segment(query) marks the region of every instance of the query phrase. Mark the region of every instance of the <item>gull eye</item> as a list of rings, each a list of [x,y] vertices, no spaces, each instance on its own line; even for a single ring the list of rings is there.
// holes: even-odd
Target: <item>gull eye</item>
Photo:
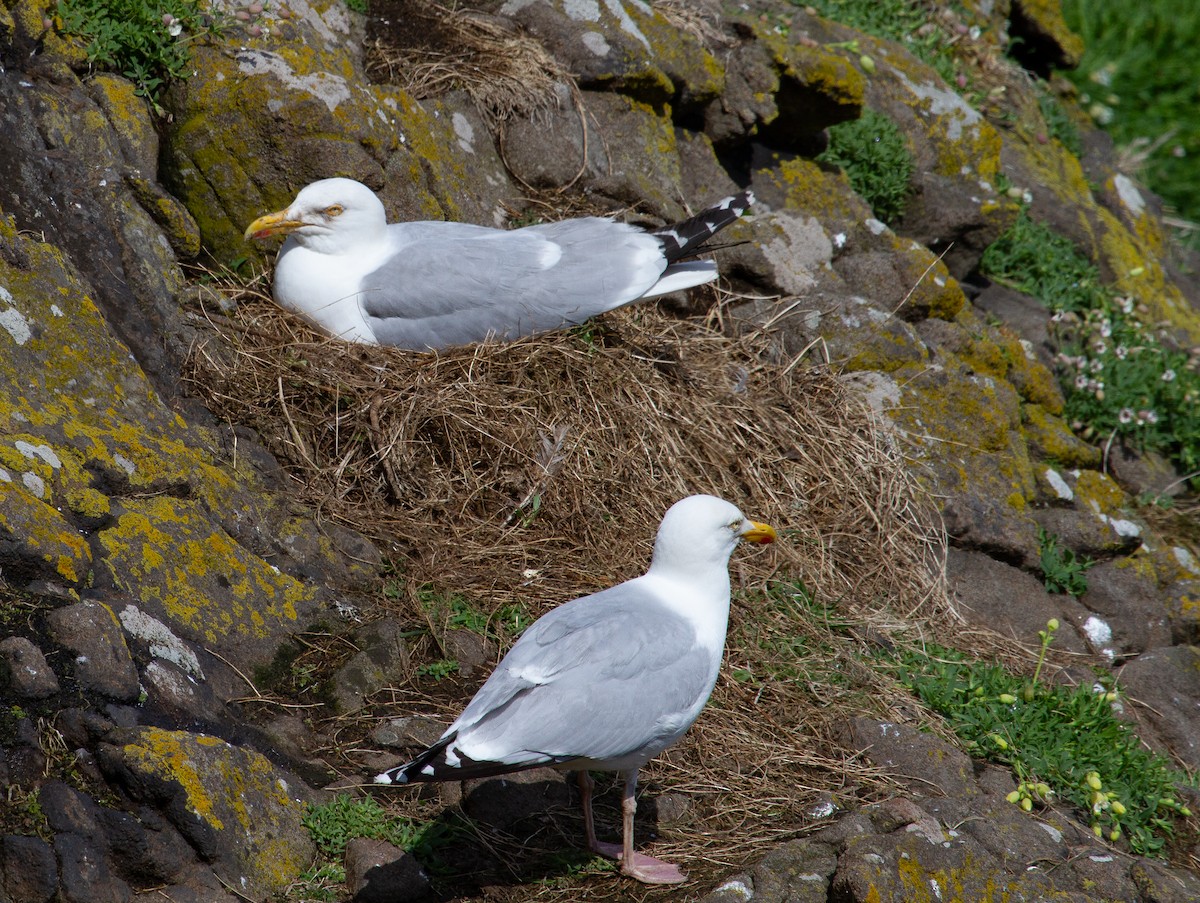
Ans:
[[[744,521],[741,519],[736,519],[727,526],[734,532],[737,533],[741,531]]]
[[[336,217],[340,215],[344,212],[344,207],[341,205],[335,204],[326,208],[323,212],[326,217]]]

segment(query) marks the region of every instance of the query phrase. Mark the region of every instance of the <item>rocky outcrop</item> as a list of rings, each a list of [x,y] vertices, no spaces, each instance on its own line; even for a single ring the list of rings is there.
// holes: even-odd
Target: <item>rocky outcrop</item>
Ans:
[[[906,44],[862,34],[794,4],[759,0],[720,13],[713,4],[491,0],[466,6],[501,29],[537,42],[557,63],[538,113],[503,122],[460,89],[429,98],[366,76],[363,20],[337,0],[298,0],[256,12],[255,23],[193,46],[193,74],[163,97],[161,119],[121,76],[91,72],[80,46],[62,35],[46,0],[5,1],[0,15],[0,372],[0,694],[0,786],[25,804],[0,817],[0,890],[12,900],[128,900],[149,887],[194,900],[268,899],[309,867],[314,849],[301,821],[311,788],[331,781],[337,728],[265,707],[300,689],[322,715],[350,713],[413,679],[412,626],[390,617],[359,625],[382,582],[383,556],[372,541],[293,502],[286,475],[250,424],[219,421],[181,382],[182,362],[198,332],[197,308],[220,318],[220,301],[184,265],[195,259],[254,270],[270,256],[244,244],[242,228],[319,176],[350,175],[377,189],[394,218],[446,218],[504,225],[526,189],[573,194],[599,210],[633,208],[644,221],[665,221],[747,184],[759,197],[754,216],[731,227],[721,267],[745,298],[726,307],[728,331],[763,339],[763,360],[834,368],[905,450],[913,471],[937,500],[949,539],[948,580],[967,624],[1028,643],[1051,617],[1063,623],[1055,647],[1112,669],[1145,708],[1136,715],[1147,743],[1196,767],[1195,653],[1200,566],[1181,540],[1137,505],[1140,492],[1177,492],[1186,479],[1166,458],[1102,441],[1067,418],[1049,313],[1040,301],[981,276],[981,256],[1021,211],[1070,239],[1118,290],[1140,298],[1163,340],[1185,349],[1200,342],[1195,294],[1165,259],[1168,240],[1153,198],[1116,170],[1102,139],[1087,138],[1081,160],[1048,133],[1031,79],[1001,61],[1007,27],[1031,72],[1073,62],[1080,50],[1052,3],[981,4],[981,32],[954,32],[1005,90],[968,97]],[[1196,877],[1101,845],[1066,812],[1023,813],[1005,801],[1011,778],[908,726],[860,721],[839,742],[892,773],[904,794],[840,817],[715,885],[707,899],[1092,899],[1196,899]],[[897,126],[914,164],[904,215],[885,225],[842,173],[816,160],[827,129],[867,110],[883,114]],[[346,849],[347,889],[358,899],[416,899],[430,893],[429,876],[395,845],[375,839]],[[463,809],[495,825],[529,827],[548,803],[570,803],[562,780],[534,774],[544,785],[497,797],[494,787],[468,787]],[[1048,533],[1096,562],[1078,598],[1045,589],[1038,536]],[[446,656],[485,672],[495,647],[469,632],[445,631]],[[374,746],[408,748],[438,732],[408,718],[375,732]]]

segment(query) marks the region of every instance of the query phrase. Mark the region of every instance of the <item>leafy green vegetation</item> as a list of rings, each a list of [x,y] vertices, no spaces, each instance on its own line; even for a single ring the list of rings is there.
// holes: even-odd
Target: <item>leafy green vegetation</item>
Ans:
[[[342,898],[342,886],[346,877],[342,862],[347,844],[356,837],[381,840],[414,854],[431,872],[439,869],[438,853],[456,836],[456,829],[444,822],[437,821],[420,824],[404,817],[389,815],[373,797],[354,798],[340,793],[329,803],[309,806],[302,821],[318,849],[318,859],[288,895],[288,899],[301,899],[305,901],[335,901]]]
[[[854,190],[869,203],[876,217],[886,223],[894,223],[902,217],[908,199],[913,160],[900,129],[888,117],[865,108],[860,119],[840,124],[829,129],[829,146],[817,159],[838,166],[844,170]]]
[[[793,5],[813,8],[821,16],[874,36],[902,44],[921,60],[935,69],[949,83],[954,84],[956,80],[956,67],[951,38],[931,17],[929,6],[919,0],[810,0],[792,0]]]
[[[735,667],[732,672],[734,679],[751,686],[762,687],[774,683],[795,683],[806,687],[815,682],[830,686],[843,686],[846,682],[846,674],[837,666],[824,667],[824,663],[833,661],[839,654],[832,637],[847,630],[849,626],[830,604],[822,602],[801,580],[785,580],[772,583],[765,593],[746,594],[740,602],[757,613],[755,618],[742,625],[732,645],[753,650],[743,667]]]
[[[1078,597],[1086,593],[1087,589],[1086,572],[1095,562],[1088,558],[1077,558],[1073,550],[1060,545],[1058,537],[1038,527],[1040,556],[1044,585],[1050,593],[1063,593]]]
[[[1200,63],[1194,50],[1200,42],[1200,5],[1190,0],[1157,0],[1153,3],[1114,3],[1107,0],[1063,0],[1062,9],[1068,23],[1085,41],[1085,52],[1078,70],[1064,74],[1078,87],[1082,107],[1131,155],[1145,159],[1139,176],[1190,222],[1200,221],[1200,120],[1195,113],[1200,94]],[[1191,232],[1190,244],[1200,244],[1200,233]]]
[[[345,794],[340,794],[330,803],[309,806],[303,820],[303,825],[309,832],[320,853],[331,859],[340,860],[349,841],[356,838],[367,838],[385,841],[421,857],[433,853],[447,838],[448,829],[437,822],[418,824],[407,818],[389,815],[373,797],[354,798]]]
[[[218,34],[225,28],[224,19],[206,11],[197,0],[68,0],[58,0],[56,21],[63,34],[79,37],[85,41],[88,60],[94,65],[119,73],[136,84],[138,94],[155,102],[172,80],[186,79],[190,66],[190,45],[194,41]]]
[[[437,681],[441,681],[450,675],[459,671],[461,666],[458,661],[451,659],[441,659],[423,664],[417,667],[416,671],[418,675],[431,678]]]
[[[1101,282],[1099,271],[1064,238],[1022,212],[1013,226],[984,252],[981,269],[988,277],[1041,299],[1052,312],[1052,329],[1058,345],[1058,374],[1066,399],[1065,417],[1085,439],[1121,437],[1167,456],[1183,473],[1195,476],[1200,467],[1200,420],[1194,413],[1200,403],[1200,355],[1174,348],[1155,334],[1149,308],[1135,297],[1119,297]]]
[[[1060,798],[1084,812],[1095,834],[1114,842],[1125,836],[1132,852],[1160,856],[1166,843],[1174,836],[1180,818],[1192,814],[1178,799],[1176,788],[1189,779],[1171,768],[1163,758],[1147,750],[1128,724],[1118,719],[1119,694],[1103,686],[1047,686],[1012,675],[999,665],[968,661],[956,650],[930,646],[900,651],[891,664],[900,681],[934,711],[942,715],[972,754],[1011,767],[1019,785],[1007,799],[1027,811]],[[1053,619],[1041,633],[1042,659],[1059,625]]]
[[[519,604],[515,603],[499,607],[493,614],[486,614],[460,595],[447,596],[430,587],[426,586],[417,591],[418,601],[431,615],[443,621],[447,629],[465,629],[504,645],[511,644],[535,619]]]
[[[1077,157],[1082,154],[1082,142],[1077,128],[1059,101],[1042,83],[1038,82],[1036,86],[1036,93],[1039,109],[1048,129],[1049,137],[1059,140],[1068,151]]]

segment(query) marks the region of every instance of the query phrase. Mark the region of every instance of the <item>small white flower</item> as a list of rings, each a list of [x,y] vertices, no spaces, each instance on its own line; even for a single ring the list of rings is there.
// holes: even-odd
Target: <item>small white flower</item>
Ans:
[[[1091,362],[1090,369],[1092,373],[1098,373],[1102,371],[1104,367],[1104,363],[1101,359],[1096,359]]]
[[[1100,326],[1100,335],[1106,338],[1110,337],[1112,333],[1112,326],[1109,320],[1104,320]]]
[[[1128,356],[1128,349],[1124,345],[1120,345],[1115,348],[1115,355],[1119,360],[1123,360]]]
[[[1087,375],[1079,374],[1075,380],[1075,387],[1080,390],[1086,389],[1089,381]]]
[[[1122,424],[1128,424],[1132,422],[1134,418],[1134,413],[1131,408],[1126,407],[1121,409],[1118,415],[1118,421]]]
[[[1101,341],[1097,341],[1093,347],[1094,354],[1101,355],[1107,352],[1107,347],[1105,343]]]
[[[168,33],[173,37],[179,36],[183,30],[183,24],[175,19],[168,27]]]
[[[1172,382],[1176,377],[1176,372],[1172,369],[1168,369],[1163,372],[1161,377],[1162,381],[1167,382]]]

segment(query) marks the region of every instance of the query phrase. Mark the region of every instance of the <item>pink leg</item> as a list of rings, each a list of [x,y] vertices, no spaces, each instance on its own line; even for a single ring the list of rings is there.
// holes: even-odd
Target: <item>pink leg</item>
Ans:
[[[633,848],[634,816],[636,811],[636,798],[637,770],[625,772],[625,785],[622,802],[623,828],[623,845],[601,842],[596,839],[592,814],[591,800],[594,783],[585,771],[577,772],[582,799],[587,844],[590,851],[620,861],[622,873],[646,884],[674,884],[686,881],[686,874],[673,865],[636,852]]]

